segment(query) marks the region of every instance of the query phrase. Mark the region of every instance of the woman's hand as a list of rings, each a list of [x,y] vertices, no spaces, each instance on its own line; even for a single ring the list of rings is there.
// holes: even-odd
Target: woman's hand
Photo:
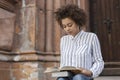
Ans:
[[[75,74],[81,74],[91,77],[92,76],[92,72],[89,70],[82,68],[77,68],[77,70],[73,70],[70,72],[73,72]]]
[[[89,70],[83,68],[79,68],[81,69],[81,74],[83,74],[90,77],[92,76],[92,72]]]

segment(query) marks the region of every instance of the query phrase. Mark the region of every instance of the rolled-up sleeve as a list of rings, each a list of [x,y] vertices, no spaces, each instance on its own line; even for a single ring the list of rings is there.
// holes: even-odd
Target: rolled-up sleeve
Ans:
[[[104,63],[103,58],[101,52],[100,44],[98,38],[96,34],[95,33],[93,38],[92,45],[92,51],[93,57],[92,55],[93,59],[93,65],[90,70],[91,72],[92,70],[93,75],[92,76],[93,78],[99,76],[99,75],[102,71],[104,68]]]

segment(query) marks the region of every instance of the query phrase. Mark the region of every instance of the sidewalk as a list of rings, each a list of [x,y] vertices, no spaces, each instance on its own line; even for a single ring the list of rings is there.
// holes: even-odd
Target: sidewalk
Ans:
[[[96,80],[120,80],[120,76],[100,76],[100,77],[93,79]]]

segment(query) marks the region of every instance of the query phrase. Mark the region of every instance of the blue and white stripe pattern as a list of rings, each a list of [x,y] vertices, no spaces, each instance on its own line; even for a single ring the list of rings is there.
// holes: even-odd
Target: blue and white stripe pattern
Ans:
[[[60,67],[66,66],[70,66],[79,67],[77,68],[81,67],[89,70],[93,72],[93,76],[91,77],[97,77],[102,71],[104,67],[104,62],[101,54],[101,50],[98,38],[97,38],[96,34],[88,32],[85,32],[82,30],[74,37],[70,35],[63,36],[61,39],[60,48],[61,54],[61,58]]]

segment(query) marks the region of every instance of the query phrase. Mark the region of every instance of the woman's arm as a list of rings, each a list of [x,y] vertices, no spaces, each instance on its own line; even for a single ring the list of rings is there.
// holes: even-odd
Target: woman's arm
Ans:
[[[102,71],[104,67],[104,63],[101,52],[100,44],[98,38],[96,34],[94,34],[92,43],[92,47],[93,61],[93,65],[91,69],[90,70],[92,73],[92,77],[97,77]]]

